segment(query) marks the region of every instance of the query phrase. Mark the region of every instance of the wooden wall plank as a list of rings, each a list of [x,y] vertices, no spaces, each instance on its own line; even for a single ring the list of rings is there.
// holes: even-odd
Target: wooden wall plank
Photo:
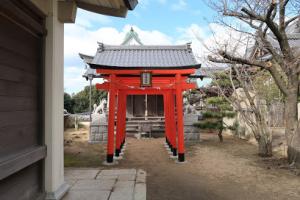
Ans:
[[[4,96],[23,97],[37,97],[38,94],[37,87],[33,87],[29,85],[26,85],[19,83],[12,82],[0,80],[0,96]]]
[[[38,86],[39,82],[39,77],[35,74],[29,73],[23,70],[17,69],[7,66],[1,65],[0,63],[0,80],[4,80],[11,81],[23,84],[25,85]]]
[[[43,131],[42,96],[42,81],[44,40],[43,35],[45,32],[45,18],[39,14],[30,1],[24,0],[4,0],[0,4],[0,43],[0,200],[10,200],[14,199],[23,200],[34,200],[39,196],[44,194],[43,167],[43,159],[46,154],[46,148],[42,146],[43,142]]]
[[[5,27],[4,29],[0,31],[0,45],[1,47],[11,51],[16,52],[19,54],[24,56],[29,59],[34,59],[38,55],[35,53],[39,51],[39,38],[34,37],[33,35],[29,34],[26,32],[20,27],[16,26],[12,26],[10,21],[9,21],[3,17],[0,17],[0,22],[1,26]]]
[[[38,110],[38,102],[37,98],[27,97],[16,97],[4,96],[0,96],[0,114],[1,112],[14,111],[27,111]]]
[[[38,111],[15,111],[13,112],[1,112],[0,115],[0,128],[3,127],[10,126],[25,125],[35,123],[37,123],[38,119]]]
[[[10,50],[4,48],[0,46],[0,64],[4,66],[10,67],[23,70],[24,71],[32,73],[32,74],[36,74],[37,72],[38,63],[38,59],[29,59],[24,56],[21,55],[16,52],[12,51],[8,51]]]
[[[42,190],[43,192],[42,185],[43,185],[40,178],[40,173],[41,175],[43,163],[41,161],[28,167],[0,181],[0,199],[3,200],[35,200],[38,196],[42,195]]]
[[[32,146],[40,145],[41,143],[38,139],[38,134],[41,134],[38,130],[36,123],[32,123],[30,124],[14,126],[5,126],[7,127],[0,128],[0,160],[2,156],[6,156],[17,151],[28,148]]]

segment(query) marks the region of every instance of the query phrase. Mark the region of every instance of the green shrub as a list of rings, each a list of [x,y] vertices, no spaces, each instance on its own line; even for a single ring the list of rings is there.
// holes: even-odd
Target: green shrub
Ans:
[[[220,112],[216,111],[216,112],[211,111],[207,111],[202,113],[204,119],[211,118],[224,118],[222,117],[234,118],[236,115],[236,113],[231,111]]]
[[[195,123],[193,125],[198,128],[203,129],[212,129],[217,130],[224,129],[223,123],[220,121],[203,121]]]

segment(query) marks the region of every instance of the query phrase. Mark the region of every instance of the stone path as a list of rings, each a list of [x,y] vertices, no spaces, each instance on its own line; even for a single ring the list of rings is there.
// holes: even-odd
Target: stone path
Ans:
[[[146,200],[146,172],[142,170],[130,169],[116,169],[110,170],[88,169],[65,169],[65,179],[67,183],[71,186],[70,190],[62,200]]]

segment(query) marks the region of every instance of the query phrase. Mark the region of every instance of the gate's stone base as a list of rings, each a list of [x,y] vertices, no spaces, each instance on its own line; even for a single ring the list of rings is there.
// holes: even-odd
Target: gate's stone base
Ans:
[[[90,131],[89,142],[92,143],[96,143],[100,142],[107,141],[107,137],[108,127],[107,117],[106,114],[93,114],[92,118],[92,122],[90,126]]]
[[[184,133],[185,141],[199,141],[200,139],[200,130],[196,127],[193,124],[197,122],[198,120],[198,115],[192,114],[185,114],[184,117]]]
[[[288,155],[293,155],[289,158],[290,160],[289,161],[290,163],[295,162],[295,166],[300,169],[300,150],[292,147],[288,147]]]
[[[107,116],[106,114],[93,114],[92,118],[92,122],[90,126],[90,135],[89,142],[92,143],[96,143],[103,142],[107,141],[108,123]],[[194,123],[198,121],[198,115],[192,114],[185,114],[184,117],[184,133],[185,141],[199,141],[200,139],[200,131],[198,128],[193,126]],[[162,132],[161,136],[163,137],[164,135]]]

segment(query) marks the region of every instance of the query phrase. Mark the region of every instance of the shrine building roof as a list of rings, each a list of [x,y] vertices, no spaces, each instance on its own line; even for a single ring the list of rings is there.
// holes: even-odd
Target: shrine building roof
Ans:
[[[96,69],[175,69],[200,68],[201,65],[197,62],[193,53],[190,42],[184,45],[116,45],[106,45],[100,42],[95,56],[89,56],[80,54],[80,56],[91,68]]]

